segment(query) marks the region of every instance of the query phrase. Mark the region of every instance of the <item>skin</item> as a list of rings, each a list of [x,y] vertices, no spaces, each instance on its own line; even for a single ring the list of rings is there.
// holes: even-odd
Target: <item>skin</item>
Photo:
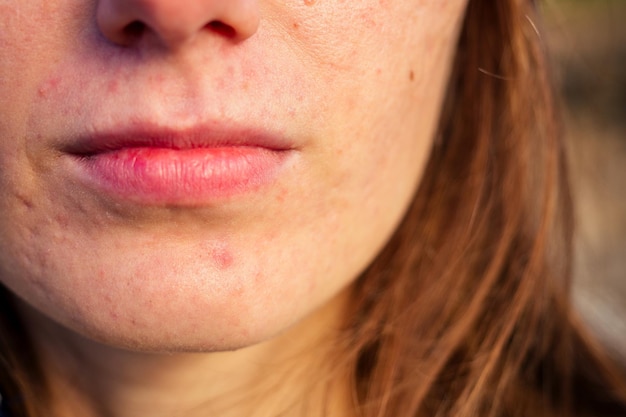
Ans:
[[[23,311],[56,385],[65,389],[65,403],[54,406],[62,415],[171,415],[172,410],[199,406],[201,398],[224,398],[224,391],[246,391],[270,372],[280,381],[282,359],[299,352],[302,374],[326,352],[323,341],[339,322],[347,288],[382,248],[399,223],[416,189],[431,147],[466,1],[412,0],[311,1],[201,0],[162,0],[0,0],[0,174],[0,280],[23,301]],[[180,130],[215,119],[249,124],[276,132],[295,143],[292,158],[275,181],[259,189],[200,205],[143,205],[114,198],[75,180],[62,149],[76,136],[140,120]],[[269,415],[282,402],[265,392],[219,410],[219,415]],[[290,389],[266,390],[298,403],[306,377],[294,377]],[[348,392],[340,387],[332,397],[332,414],[346,415]],[[141,36],[127,37],[123,29],[133,21],[144,23]],[[222,375],[220,388],[215,387],[215,371]],[[288,415],[299,415],[303,407],[295,407]],[[309,413],[323,412],[311,405]]]

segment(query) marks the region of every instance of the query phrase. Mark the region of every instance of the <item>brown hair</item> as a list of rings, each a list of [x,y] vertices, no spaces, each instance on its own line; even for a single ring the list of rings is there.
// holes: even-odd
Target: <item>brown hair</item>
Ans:
[[[531,0],[470,0],[462,31],[438,139],[423,180],[405,220],[388,245],[357,283],[349,326],[356,395],[363,416],[497,416],[626,415],[626,391],[620,376],[612,372],[608,361],[577,324],[569,306],[573,220],[563,145],[543,48],[536,24],[535,7]]]
[[[568,306],[572,232],[572,214],[563,147],[540,38],[535,30],[532,0],[470,0],[460,39],[439,135],[423,180],[404,221],[386,247],[353,287],[353,301],[340,351],[353,371],[355,405],[363,417],[438,416],[470,417],[511,416],[626,415],[626,389],[605,358],[576,323]],[[32,346],[11,305],[11,296],[0,288],[0,389],[11,417],[45,416],[46,389]]]

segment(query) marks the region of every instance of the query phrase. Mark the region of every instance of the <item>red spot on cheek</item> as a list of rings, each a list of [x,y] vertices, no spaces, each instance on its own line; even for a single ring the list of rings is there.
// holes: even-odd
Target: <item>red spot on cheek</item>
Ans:
[[[280,203],[282,203],[287,200],[288,194],[287,190],[283,189],[276,195],[276,201]]]
[[[162,74],[159,73],[159,74],[152,75],[150,78],[150,81],[156,89],[162,86],[165,81],[166,77]]]

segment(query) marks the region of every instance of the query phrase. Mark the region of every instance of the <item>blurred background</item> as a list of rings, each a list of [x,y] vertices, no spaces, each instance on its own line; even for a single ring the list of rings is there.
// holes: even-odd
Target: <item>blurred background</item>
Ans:
[[[555,74],[565,108],[566,133],[571,147],[570,152],[578,221],[574,297],[576,306],[613,355],[626,364],[626,0],[546,0],[542,5],[547,32],[546,41],[555,62]]]

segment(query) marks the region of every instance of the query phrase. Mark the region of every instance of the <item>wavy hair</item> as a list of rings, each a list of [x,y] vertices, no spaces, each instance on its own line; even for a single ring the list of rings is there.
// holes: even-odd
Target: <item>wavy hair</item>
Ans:
[[[406,217],[386,247],[353,286],[350,310],[338,342],[338,360],[350,366],[356,410],[364,417],[457,417],[626,416],[626,389],[619,373],[576,321],[569,302],[573,220],[564,149],[543,46],[535,24],[537,18],[533,0],[470,0],[461,34],[437,140],[421,184]],[[0,289],[0,392],[4,393],[10,417],[45,417],[47,392],[37,356],[5,289]]]
[[[538,30],[536,8],[533,0],[470,0],[462,29],[437,141],[421,184],[406,217],[389,244],[360,279],[355,287],[345,347],[352,362],[355,398],[363,417],[444,416],[454,417],[626,415],[626,392],[622,378],[578,323],[570,307],[573,218],[564,144],[541,36]]]

